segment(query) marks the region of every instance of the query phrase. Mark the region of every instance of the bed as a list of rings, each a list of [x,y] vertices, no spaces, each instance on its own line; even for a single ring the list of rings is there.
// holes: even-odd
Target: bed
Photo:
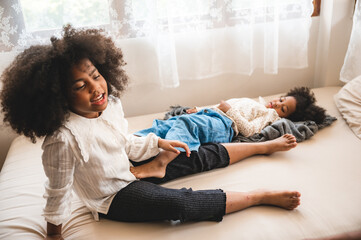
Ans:
[[[317,132],[312,138],[298,144],[296,148],[286,152],[279,152],[268,156],[260,155],[251,157],[231,166],[174,180],[163,185],[170,188],[191,187],[195,189],[206,189],[221,188],[225,190],[245,191],[262,188],[275,189],[294,189],[301,192],[301,205],[295,210],[289,211],[269,206],[258,206],[225,216],[221,223],[210,222],[184,223],[176,222],[126,223],[101,219],[98,223],[94,221],[91,214],[75,195],[73,199],[71,219],[63,227],[63,235],[65,239],[100,239],[104,240],[121,239],[132,239],[136,240],[153,239],[163,240],[204,239],[212,240],[219,239],[273,239],[282,240],[316,238],[353,231],[361,231],[361,140],[354,128],[351,128],[352,122],[346,115],[348,111],[361,113],[361,93],[353,106],[356,110],[342,109],[340,102],[348,102],[343,97],[346,87],[356,88],[348,84],[343,87],[327,87],[313,89],[319,104],[325,108],[328,114],[337,118],[331,125]],[[42,239],[45,233],[46,224],[42,216],[42,210],[45,203],[43,197],[45,176],[41,165],[41,138],[35,145],[20,135],[12,143],[0,175],[0,239],[18,240]],[[150,126],[154,118],[163,118],[163,113],[128,118],[130,131],[133,132]],[[355,85],[361,90],[361,79]],[[361,121],[356,119],[354,125]]]

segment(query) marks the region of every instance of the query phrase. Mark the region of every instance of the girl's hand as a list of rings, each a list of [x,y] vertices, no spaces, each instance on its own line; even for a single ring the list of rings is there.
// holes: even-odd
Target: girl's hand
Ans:
[[[197,111],[196,107],[192,107],[194,108],[188,109],[187,108],[186,113],[189,114],[196,113]]]
[[[173,153],[179,154],[180,152],[179,150],[174,147],[179,147],[184,149],[186,152],[187,157],[190,157],[190,153],[191,153],[189,148],[188,145],[180,141],[172,140],[168,140],[160,138],[158,140],[158,147],[168,151],[175,152]]]
[[[226,102],[222,100],[218,106],[216,107],[219,108],[222,112],[226,113],[231,107],[231,105]]]

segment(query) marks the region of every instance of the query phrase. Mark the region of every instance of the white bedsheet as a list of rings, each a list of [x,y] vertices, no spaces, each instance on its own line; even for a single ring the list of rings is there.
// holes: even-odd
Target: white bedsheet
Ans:
[[[267,156],[260,155],[249,158],[226,168],[185,177],[163,185],[171,188],[190,187],[197,189],[221,188],[225,190],[246,191],[260,188],[297,190],[301,192],[301,205],[293,212],[270,206],[254,207],[225,216],[221,223],[210,222],[186,223],[173,222],[129,223],[115,222],[103,219],[96,223],[89,212],[75,196],[73,205],[74,211],[70,220],[63,227],[64,239],[132,239],[136,240],[153,239],[163,240],[206,239],[283,239],[287,240],[319,237],[351,231],[361,230],[361,142],[351,131],[337,110],[333,101],[333,95],[341,88],[337,87],[314,89],[319,104],[327,109],[327,113],[338,118],[332,125],[318,132],[309,140],[298,144],[296,148],[286,152],[280,152]],[[0,176],[0,239],[42,239],[45,233],[46,224],[41,214],[45,202],[43,198],[45,177],[41,163],[41,139],[34,145],[23,137],[17,137],[12,144]],[[129,128],[133,131],[150,126],[153,118],[162,117],[161,113],[139,117],[129,118]]]

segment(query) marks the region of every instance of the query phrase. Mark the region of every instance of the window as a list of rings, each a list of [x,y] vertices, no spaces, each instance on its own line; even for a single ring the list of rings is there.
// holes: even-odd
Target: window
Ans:
[[[110,22],[108,0],[75,0],[77,1],[67,0],[20,0],[20,2],[24,19],[26,31],[29,32],[58,29],[61,29],[63,25],[70,23],[74,26],[78,27],[93,26],[97,26],[107,24]]]

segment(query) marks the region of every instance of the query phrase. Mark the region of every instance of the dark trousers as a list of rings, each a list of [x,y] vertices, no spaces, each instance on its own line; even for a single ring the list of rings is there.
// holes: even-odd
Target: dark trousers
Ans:
[[[179,156],[167,165],[165,178],[150,178],[133,182],[118,192],[112,202],[107,215],[101,214],[101,216],[109,219],[118,221],[137,222],[165,220],[196,221],[208,220],[211,221],[221,221],[225,213],[226,194],[221,190],[204,190],[194,191],[191,189],[170,189],[157,185],[180,177],[227,166],[229,165],[229,158],[228,153],[222,145],[218,144],[207,144],[200,147],[198,151],[192,151],[190,159],[183,152]],[[141,162],[132,162],[134,166],[140,165],[152,160],[154,158]]]

